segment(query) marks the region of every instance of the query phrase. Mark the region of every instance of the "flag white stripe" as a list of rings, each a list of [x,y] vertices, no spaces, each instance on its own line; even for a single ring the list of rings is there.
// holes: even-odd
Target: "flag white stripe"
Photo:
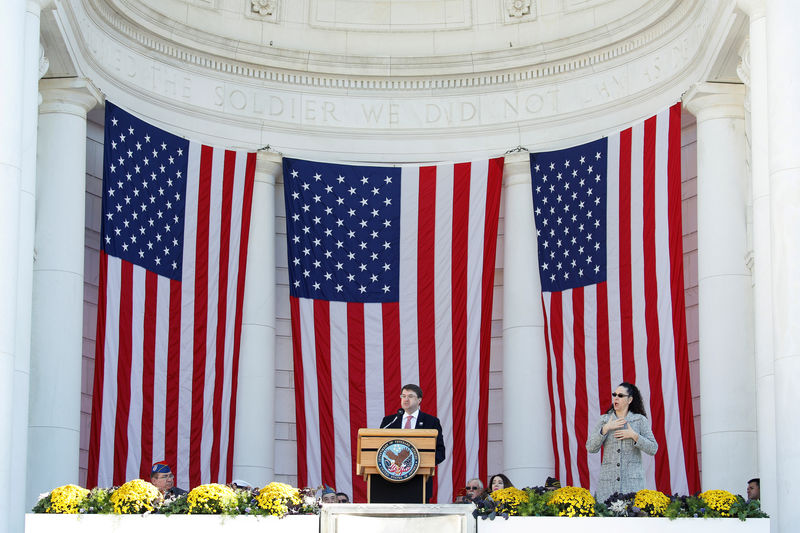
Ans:
[[[334,429],[335,463],[335,486],[338,490],[346,484],[350,484],[351,475],[350,458],[352,457],[350,447],[350,400],[349,395],[350,385],[348,348],[350,341],[357,343],[358,339],[349,339],[353,332],[348,331],[348,317],[347,302],[330,302],[330,341],[331,359],[330,363],[333,424]]]
[[[197,232],[196,228],[198,212],[197,199],[199,192],[199,183],[197,179],[188,179],[199,175],[200,165],[201,146],[190,142],[188,153],[184,231],[183,267],[181,289],[180,371],[178,421],[177,466],[173,468],[176,477],[175,482],[177,486],[190,486],[189,470],[190,460],[198,460],[190,457],[190,433],[192,413],[192,394],[195,302],[195,264]]]
[[[116,355],[119,350],[119,340],[113,332],[118,331],[119,319],[119,297],[106,299],[105,345],[104,350],[106,356],[104,362],[103,399],[101,431],[101,439],[98,471],[101,475],[97,482],[101,486],[111,486],[113,482],[113,473],[117,387],[118,361]],[[107,256],[107,284],[109,295],[119,295],[121,291],[121,262],[117,257]]]
[[[489,182],[481,178],[488,175],[488,161],[472,162],[471,169],[468,235],[467,292],[467,340],[466,383],[465,414],[466,474],[468,478],[478,476],[480,443],[479,434],[479,422],[476,414],[479,410],[480,394],[468,392],[484,390],[480,381],[480,335],[482,304],[482,281],[484,237],[486,214],[487,187]]]
[[[619,250],[619,208],[620,134],[608,137],[607,158],[607,178],[606,182],[607,192],[606,212],[607,228],[606,250],[607,256],[607,286],[610,368],[611,385],[612,389],[623,380],[621,353],[622,353],[621,328],[620,277]]]
[[[364,384],[366,399],[366,417],[367,425],[371,427],[377,427],[384,415],[384,394],[383,341],[382,304],[364,304],[365,355],[367,354],[365,365],[365,379]]]
[[[304,384],[304,395],[306,426],[306,445],[308,461],[308,476],[309,484],[321,482],[321,452],[320,439],[318,389],[316,379],[305,379]],[[300,334],[301,338],[303,370],[304,375],[317,376],[315,338],[313,316],[314,301],[299,297]]]
[[[153,434],[152,460],[156,462],[165,460],[165,437],[167,380],[169,327],[170,279],[158,275],[157,282],[156,346],[154,360]]]
[[[601,391],[598,390],[598,374],[597,325],[597,285],[589,285],[584,290],[584,326],[586,333],[585,354],[585,367],[587,398],[587,416],[585,428],[585,433],[588,437],[591,433],[596,422],[602,413],[598,401]],[[599,473],[600,463],[599,454],[587,454],[587,461],[590,478],[590,486],[594,487]],[[584,454],[584,443],[577,442],[578,449]],[[604,395],[608,395],[608,391],[602,391]]]
[[[402,210],[411,216],[400,216],[400,243],[399,304],[401,367],[402,383],[419,383],[418,339],[416,294],[417,289],[418,237],[419,167],[403,167],[401,171],[401,202]]]
[[[224,151],[215,149],[212,156],[209,193],[210,197],[208,219],[208,247],[207,308],[206,341],[205,348],[207,355],[205,369],[202,412],[201,467],[201,483],[210,482],[210,463],[214,438],[214,418],[213,413],[214,397],[217,380],[224,376],[217,376],[216,366],[217,354],[217,335],[219,315],[218,311],[220,303],[219,280],[220,237],[220,233],[223,187]]]
[[[577,442],[574,437],[576,425],[575,406],[575,386],[577,378],[576,369],[574,338],[572,334],[574,322],[573,303],[573,290],[562,291],[563,353],[562,364],[563,372],[564,394],[566,409],[566,418],[565,422],[569,437],[568,441],[572,481],[572,485],[580,486],[580,479],[578,465],[578,457]]]
[[[436,414],[442,424],[445,448],[453,451],[453,364],[452,341],[453,337],[452,322],[452,269],[453,195],[454,179],[452,166],[441,165],[436,168],[435,244],[434,257],[434,289],[436,364]],[[453,461],[452,451],[439,466],[437,472],[441,501],[452,501],[445,492],[446,487],[451,485]]]
[[[130,399],[128,416],[127,433],[129,446],[126,464],[126,479],[137,479],[140,474],[141,446],[142,402],[143,370],[143,338],[144,328],[145,270],[137,266],[133,266],[132,313],[132,333],[130,384]]]

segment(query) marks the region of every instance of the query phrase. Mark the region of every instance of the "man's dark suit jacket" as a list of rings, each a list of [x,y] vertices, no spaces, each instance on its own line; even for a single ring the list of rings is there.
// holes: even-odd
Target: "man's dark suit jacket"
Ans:
[[[438,418],[432,415],[425,413],[420,410],[418,413],[416,425],[415,429],[436,429],[438,432],[436,446],[435,460],[437,465],[445,459],[446,452],[443,438],[443,434],[441,424]],[[403,416],[397,416],[397,420],[391,421],[395,418],[395,414],[391,414],[383,418],[379,428],[402,428]]]

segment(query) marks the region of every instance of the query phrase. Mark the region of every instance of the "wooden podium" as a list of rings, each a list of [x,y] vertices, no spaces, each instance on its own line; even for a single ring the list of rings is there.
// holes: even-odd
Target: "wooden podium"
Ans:
[[[363,476],[367,484],[367,503],[427,503],[426,484],[429,477],[435,476],[435,467],[436,443],[438,431],[434,429],[372,429],[363,428],[358,431],[357,452],[357,474]],[[398,439],[410,443],[417,449],[419,457],[419,465],[413,477],[403,481],[396,481],[386,478],[378,468],[377,453],[385,444]]]

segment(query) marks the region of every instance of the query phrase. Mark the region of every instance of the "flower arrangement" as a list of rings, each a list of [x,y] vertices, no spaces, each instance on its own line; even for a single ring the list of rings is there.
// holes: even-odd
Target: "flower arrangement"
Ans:
[[[526,502],[529,500],[528,494],[523,490],[513,487],[504,488],[490,493],[490,498],[496,502],[497,502],[499,510],[498,513],[505,515],[519,515],[519,505]]]
[[[282,517],[290,513],[290,508],[294,508],[302,506],[303,502],[301,498],[299,490],[290,486],[290,485],[278,482],[272,482],[261,489],[255,499],[259,507],[267,512],[268,515]]]
[[[84,506],[84,502],[89,494],[88,490],[76,485],[69,484],[54,489],[39,500],[43,505],[41,512],[57,514],[78,514]]]
[[[722,517],[730,517],[731,506],[737,501],[736,496],[729,492],[724,490],[709,490],[699,494],[699,498],[704,501],[707,507],[712,510],[717,512]]]
[[[556,511],[558,516],[595,516],[595,501],[589,490],[579,487],[564,486],[553,491],[548,501],[548,505]]]
[[[187,497],[188,510],[188,514],[230,514],[237,510],[239,501],[237,495],[233,489],[225,485],[217,484],[205,484],[196,487],[190,491]]]
[[[596,502],[595,509],[598,516],[626,517],[633,516],[639,516],[641,510],[633,505],[637,493],[614,493],[604,502]]]
[[[141,479],[135,479],[127,482],[113,492],[110,498],[113,508],[114,514],[137,514],[154,511],[156,507],[162,499],[160,492],[155,486],[148,482]]]
[[[633,505],[652,517],[663,517],[671,501],[669,497],[659,491],[654,490],[642,489],[636,493],[634,500]]]

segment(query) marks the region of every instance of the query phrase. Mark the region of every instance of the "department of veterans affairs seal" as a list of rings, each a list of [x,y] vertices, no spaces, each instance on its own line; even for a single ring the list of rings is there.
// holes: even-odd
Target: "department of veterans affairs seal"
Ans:
[[[377,453],[377,467],[380,474],[384,479],[393,482],[401,482],[406,481],[413,477],[418,469],[419,465],[419,453],[415,446],[409,441],[402,439],[393,439],[383,444],[379,449]]]

